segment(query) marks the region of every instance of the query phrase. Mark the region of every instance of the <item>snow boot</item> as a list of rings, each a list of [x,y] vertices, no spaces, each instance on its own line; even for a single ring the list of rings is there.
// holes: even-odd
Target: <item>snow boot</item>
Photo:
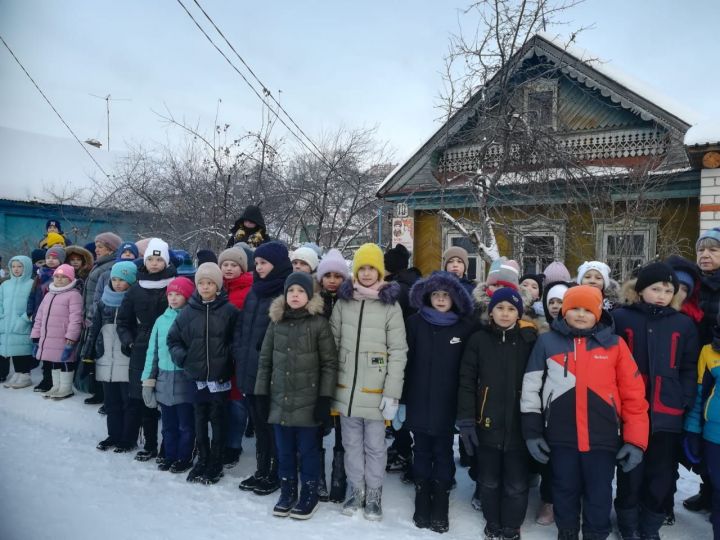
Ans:
[[[520,540],[521,536],[520,533],[520,529],[504,528],[502,532],[502,536],[503,540]]]
[[[711,509],[711,499],[712,491],[708,483],[703,482],[700,487],[700,491],[695,495],[683,501],[683,506],[688,510],[694,512],[709,512]]]
[[[676,520],[675,516],[674,509],[670,509],[666,514],[664,519],[663,526],[672,526],[674,525]]]
[[[440,481],[432,481],[432,504],[430,529],[437,533],[446,533],[449,529],[449,520],[448,516],[449,510],[449,500],[450,486],[448,482]]]
[[[271,458],[270,463],[270,469],[268,474],[259,480],[253,492],[254,494],[262,496],[272,494],[280,488],[280,482],[278,476],[278,464],[276,458]]]
[[[137,452],[134,458],[136,461],[145,462],[157,457],[158,453],[157,450],[150,448],[143,448]]]
[[[93,405],[102,404],[103,402],[103,395],[94,394],[88,398],[84,399],[83,403],[87,405]]]
[[[126,444],[120,443],[122,444],[117,444],[115,450],[114,448],[114,453],[127,453],[131,452],[137,448],[138,447],[134,444],[130,444],[124,443]]]
[[[660,538],[659,531],[665,519],[665,514],[652,512],[643,507],[642,506],[640,513],[640,538],[643,540],[659,540]]]
[[[366,494],[366,499],[363,514],[366,519],[372,521],[380,521],[382,518],[382,487],[377,488],[368,488]]]
[[[11,388],[16,389],[20,389],[32,386],[32,382],[31,377],[29,373],[16,373],[14,380],[11,385]]]
[[[342,512],[344,515],[351,516],[355,514],[359,509],[364,508],[366,495],[364,486],[351,486],[350,492],[342,507]]]
[[[231,468],[235,466],[239,462],[239,458],[242,452],[242,449],[229,448],[225,448],[223,451],[222,461],[224,468]]]
[[[207,460],[199,458],[195,464],[188,474],[186,478],[186,482],[194,483],[201,482],[207,468]]]
[[[326,453],[323,447],[320,451],[320,473],[319,480],[317,486],[317,491],[318,499],[323,502],[327,502],[329,499],[329,493],[327,487],[326,477],[325,470],[325,459]]]
[[[422,529],[426,529],[430,527],[431,520],[432,500],[432,494],[430,481],[426,480],[415,483],[415,507],[413,517],[413,522],[415,526]]]
[[[480,483],[476,482],[476,485],[471,502],[471,506],[472,506],[474,510],[481,512],[482,510],[481,488]]]
[[[637,508],[621,509],[616,507],[615,509],[617,518],[619,537],[620,535],[621,540],[640,540],[640,520],[639,513]]]
[[[60,387],[60,369],[51,369],[51,386],[45,391],[41,394],[43,398],[52,398],[59,391]]]
[[[276,504],[273,509],[273,515],[280,517],[287,517],[293,508],[297,504],[298,498],[298,484],[297,479],[291,479],[283,478],[281,481],[281,493],[277,503]]]
[[[106,451],[114,447],[115,445],[115,441],[109,437],[101,441],[96,445],[96,449],[100,450],[101,451]]]
[[[15,382],[19,375],[16,371],[10,378],[6,379],[3,385],[6,388],[11,388],[12,386]]]
[[[157,467],[159,471],[165,472],[169,471],[172,465],[172,463],[168,460],[163,459],[162,461],[158,462],[157,463]]]
[[[305,520],[311,518],[318,508],[317,481],[306,481],[308,482],[303,482],[300,495],[299,500],[290,513],[290,517],[294,519],[300,519]]]
[[[187,471],[191,469],[193,465],[192,460],[175,460],[170,466],[169,471],[174,474],[182,473]]]
[[[260,481],[262,477],[257,470],[253,475],[240,482],[239,486],[238,486],[240,490],[245,491],[254,491]]]
[[[503,540],[503,536],[501,528],[498,524],[486,524],[483,534],[484,534],[484,540]]]
[[[222,461],[222,447],[214,447],[211,449],[209,462],[202,479],[202,483],[209,485],[216,484],[224,475],[224,469]]]
[[[73,387],[74,371],[59,371],[59,388],[56,393],[52,394],[50,397],[54,400],[62,400],[74,396]]]
[[[347,488],[347,483],[344,464],[344,451],[335,451],[333,454],[331,477],[331,486],[329,496],[329,501],[336,503],[342,503],[345,499]]]
[[[42,379],[40,383],[34,387],[33,391],[36,392],[44,393],[49,391],[53,385],[54,380],[53,380],[51,375],[52,371],[52,366],[50,362],[42,361]]]

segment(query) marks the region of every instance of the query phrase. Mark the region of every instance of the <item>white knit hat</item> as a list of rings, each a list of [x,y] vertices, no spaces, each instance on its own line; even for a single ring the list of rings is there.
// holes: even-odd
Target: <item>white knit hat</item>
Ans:
[[[319,262],[318,255],[312,248],[303,246],[291,253],[290,260],[292,261],[296,260],[300,260],[306,263],[310,266],[312,273],[316,270]]]
[[[161,239],[157,238],[152,238],[148,243],[147,247],[144,253],[144,262],[147,262],[147,259],[151,256],[158,256],[162,257],[166,264],[166,265],[170,263],[169,248],[168,244]]]
[[[558,283],[553,286],[548,290],[546,298],[548,302],[553,299],[557,299],[562,300],[569,287],[563,283]]]
[[[606,263],[599,261],[586,261],[579,266],[576,280],[578,284],[582,284],[582,279],[589,270],[596,270],[602,275],[603,281],[603,287],[604,289],[608,287],[610,283],[610,268]]]

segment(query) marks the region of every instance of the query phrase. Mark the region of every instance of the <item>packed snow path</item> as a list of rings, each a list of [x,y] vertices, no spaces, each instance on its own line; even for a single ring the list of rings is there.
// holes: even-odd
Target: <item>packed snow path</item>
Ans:
[[[96,451],[95,444],[106,437],[105,418],[97,414],[98,407],[84,405],[80,394],[60,402],[45,400],[31,389],[13,390],[0,387],[0,458],[2,465],[0,516],[0,537],[4,540],[83,539],[220,539],[269,540],[288,538],[295,540],[388,538],[394,540],[457,538],[477,540],[482,537],[484,519],[469,505],[474,487],[464,468],[457,468],[458,487],[451,492],[450,532],[443,536],[415,528],[412,522],[414,488],[401,483],[399,474],[390,474],[386,480],[383,499],[384,519],[378,523],[367,522],[360,514],[350,518],[340,515],[340,505],[323,502],[313,518],[306,522],[270,516],[278,494],[262,497],[238,491],[239,482],[254,471],[254,439],[244,439],[244,451],[237,466],[225,472],[224,478],[215,486],[186,484],[185,475],[158,471],[154,461],[142,463],[133,460],[133,455]],[[709,539],[713,535],[706,514],[699,515],[686,512],[679,501],[697,492],[698,478],[683,470],[676,499],[676,525],[661,530],[662,539]],[[540,527],[533,520],[538,503],[537,489],[532,489],[527,520],[522,530],[524,539],[555,539],[557,534],[555,527]],[[36,384],[40,374],[37,369],[32,375]],[[326,441],[326,448],[332,447],[331,436]]]

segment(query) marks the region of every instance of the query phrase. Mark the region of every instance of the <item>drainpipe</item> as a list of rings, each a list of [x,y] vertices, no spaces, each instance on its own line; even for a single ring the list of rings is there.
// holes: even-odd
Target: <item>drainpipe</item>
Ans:
[[[383,208],[381,204],[378,209],[378,245],[382,247],[382,222]]]

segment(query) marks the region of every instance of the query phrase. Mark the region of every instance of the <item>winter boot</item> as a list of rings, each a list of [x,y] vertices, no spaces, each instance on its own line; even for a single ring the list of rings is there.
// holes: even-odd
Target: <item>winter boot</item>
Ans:
[[[535,522],[540,525],[544,526],[548,526],[554,524],[554,515],[553,504],[549,503],[542,502],[537,512]]]
[[[660,538],[659,531],[665,519],[665,513],[655,513],[650,511],[643,507],[640,512],[640,538],[643,540],[659,540]]]
[[[44,393],[49,391],[53,385],[54,381],[51,376],[52,370],[51,363],[42,361],[42,372],[43,376],[40,383],[34,387],[33,391],[36,392]]]
[[[15,382],[19,375],[16,371],[15,373],[7,379],[5,381],[3,385],[6,388],[11,388],[12,386]]]
[[[158,453],[156,449],[148,448],[143,448],[137,452],[134,458],[136,461],[145,462],[157,457]]]
[[[331,486],[329,496],[329,501],[336,503],[344,502],[347,489],[347,484],[344,465],[344,451],[335,451],[333,454],[331,477]]]
[[[520,529],[504,528],[502,532],[502,536],[503,540],[520,540],[521,536]]]
[[[329,493],[327,487],[326,477],[325,470],[325,457],[326,453],[323,447],[320,451],[320,473],[319,480],[317,486],[317,491],[318,499],[323,502],[327,502],[329,499]]]
[[[694,512],[703,512],[711,510],[711,499],[712,491],[708,484],[704,482],[700,487],[700,491],[695,495],[683,501],[683,506],[688,510]]]
[[[56,393],[49,396],[54,400],[62,400],[74,396],[73,387],[74,372],[70,371],[66,372],[64,371],[60,371],[59,389]]]
[[[446,533],[449,529],[449,520],[448,516],[449,510],[449,500],[450,486],[448,482],[438,481],[432,481],[432,499],[431,522],[430,527],[432,531],[439,533]]]
[[[20,389],[32,386],[32,382],[31,377],[29,373],[15,373],[14,380],[11,385],[11,388],[16,389]]]
[[[131,452],[137,448],[138,447],[134,444],[120,443],[121,444],[117,444],[115,450],[114,448],[114,453],[127,453]]]
[[[674,509],[670,509],[665,515],[665,520],[664,518],[663,526],[672,526],[674,525],[676,520],[675,516]]]
[[[415,508],[413,516],[413,521],[416,527],[423,529],[429,528],[431,523],[432,495],[430,480],[423,480],[415,483]]]
[[[280,517],[287,517],[293,508],[297,504],[298,498],[298,491],[297,493],[298,484],[297,479],[289,479],[283,478],[281,481],[281,493],[277,503],[276,504],[273,509],[273,515]]]
[[[225,448],[223,452],[223,456],[222,461],[224,468],[231,468],[235,466],[238,462],[240,456],[242,452],[242,449],[229,448]]]
[[[197,443],[196,447],[198,451],[198,457],[194,466],[190,471],[186,479],[187,482],[201,482],[204,475],[209,464],[209,449],[204,445]]]
[[[640,532],[639,534],[640,524],[639,513],[637,508],[625,509],[616,508],[615,509],[617,517],[619,537],[623,540],[640,540]]]
[[[579,530],[575,529],[558,529],[558,540],[579,540]]]
[[[223,448],[219,447],[217,448],[213,447],[211,450],[209,463],[202,478],[202,483],[207,485],[216,484],[224,474],[224,469],[222,461],[222,452]]]
[[[342,507],[342,514],[349,516],[354,515],[359,509],[364,508],[366,495],[364,486],[360,485],[361,486],[351,486],[350,492]]]
[[[474,510],[481,512],[482,511],[481,488],[480,483],[476,481],[476,485],[471,502],[471,506],[472,506]]]
[[[290,518],[306,520],[312,517],[318,508],[317,481],[306,481],[308,482],[303,482],[300,495],[299,500],[290,513]]]
[[[486,524],[484,531],[484,540],[503,540],[503,536],[501,528],[499,524]]]
[[[172,463],[168,460],[163,459],[162,461],[158,462],[156,462],[158,470],[164,472],[168,471],[171,469]]]
[[[94,394],[93,395],[85,399],[84,399],[83,403],[87,405],[93,405],[102,404],[103,402],[103,395]]]
[[[270,461],[270,470],[268,474],[260,479],[253,492],[254,494],[262,496],[272,494],[280,488],[280,482],[278,476],[278,466],[277,459],[273,457]]]
[[[52,369],[50,377],[51,377],[51,386],[45,391],[41,394],[44,398],[52,398],[56,394],[57,394],[60,388],[60,370]]]
[[[259,471],[257,471],[252,475],[239,483],[238,488],[243,491],[253,491],[258,485],[262,477]]]
[[[193,465],[192,460],[177,460],[170,465],[169,471],[174,474],[182,473],[187,471],[191,469]]]
[[[368,488],[366,494],[366,499],[363,514],[366,519],[372,521],[380,521],[382,518],[382,487],[377,488]]]
[[[100,450],[101,451],[106,451],[115,446],[115,441],[109,437],[101,441],[96,445],[96,449]]]

